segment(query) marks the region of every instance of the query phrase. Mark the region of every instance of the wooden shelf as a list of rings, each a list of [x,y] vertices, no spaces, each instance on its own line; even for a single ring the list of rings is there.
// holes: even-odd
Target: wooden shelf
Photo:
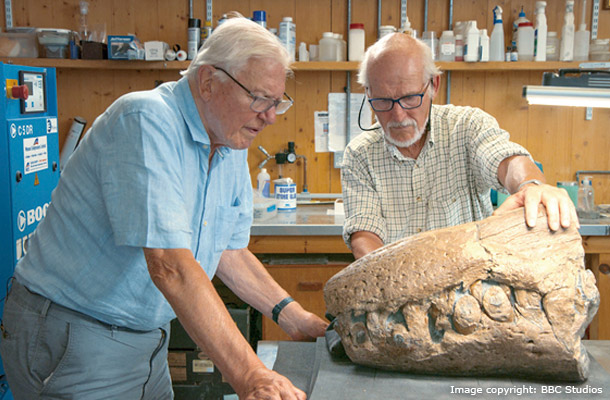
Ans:
[[[0,58],[0,62],[41,67],[50,67],[70,69],[99,69],[122,70],[185,70],[189,65],[190,61],[151,61],[129,60],[82,60],[39,58]],[[556,70],[562,68],[578,68],[582,62],[561,62],[557,61],[545,62],[525,62],[479,62],[475,63],[457,62],[436,62],[440,69],[444,71],[542,71]],[[359,62],[296,62],[291,65],[294,71],[358,71]]]
[[[40,67],[50,67],[70,69],[98,69],[121,70],[183,70],[189,67],[190,61],[152,61],[130,60],[82,60],[42,58],[6,58],[2,57],[0,61],[4,63]]]

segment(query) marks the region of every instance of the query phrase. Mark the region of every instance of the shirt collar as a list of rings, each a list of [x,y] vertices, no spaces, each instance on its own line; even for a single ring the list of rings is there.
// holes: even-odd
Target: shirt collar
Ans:
[[[174,93],[176,94],[176,101],[193,140],[200,143],[210,146],[211,142],[203,124],[190,89],[187,77],[182,77],[177,83],[174,89]]]

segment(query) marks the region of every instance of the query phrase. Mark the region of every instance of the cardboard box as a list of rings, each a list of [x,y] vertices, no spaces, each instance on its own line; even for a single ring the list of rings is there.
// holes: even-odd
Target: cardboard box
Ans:
[[[118,60],[135,60],[144,59],[144,49],[137,37],[133,35],[108,35],[108,44],[109,48],[108,53],[108,58]]]
[[[163,61],[164,59],[165,53],[169,47],[167,43],[159,41],[149,41],[144,43],[145,53],[145,61]]]

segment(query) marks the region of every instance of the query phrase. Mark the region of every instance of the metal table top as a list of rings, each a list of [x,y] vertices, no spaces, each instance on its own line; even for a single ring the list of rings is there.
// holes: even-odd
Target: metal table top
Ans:
[[[298,205],[296,211],[288,212],[278,212],[276,216],[264,221],[254,223],[251,228],[251,236],[258,236],[341,236],[344,222],[344,214],[334,215],[334,208],[332,204],[308,204],[306,205]],[[582,236],[610,236],[610,218],[601,218],[598,220],[582,220],[579,231]]]

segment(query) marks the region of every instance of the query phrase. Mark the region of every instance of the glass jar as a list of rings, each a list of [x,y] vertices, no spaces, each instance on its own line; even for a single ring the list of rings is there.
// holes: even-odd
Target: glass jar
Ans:
[[[546,53],[546,57],[547,61],[559,61],[559,40],[556,32],[548,32],[547,35]]]

